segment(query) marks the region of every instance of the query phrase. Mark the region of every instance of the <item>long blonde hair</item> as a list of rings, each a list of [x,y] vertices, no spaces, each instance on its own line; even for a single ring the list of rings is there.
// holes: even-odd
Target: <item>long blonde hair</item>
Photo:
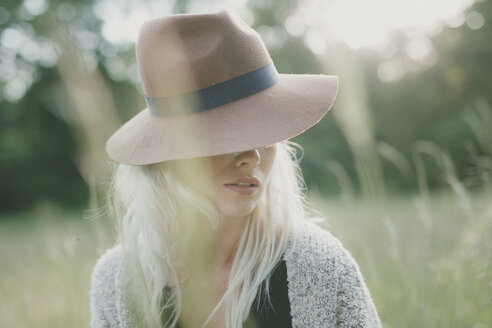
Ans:
[[[181,313],[182,293],[176,265],[176,250],[189,240],[185,236],[188,226],[197,217],[192,213],[199,213],[201,218],[206,218],[211,229],[217,226],[217,211],[210,201],[187,186],[165,163],[137,166],[117,164],[114,170],[113,178],[108,195],[108,204],[117,220],[118,241],[123,247],[131,272],[132,292],[139,307],[139,324],[150,328],[175,327]],[[235,328],[242,327],[243,323],[248,317],[251,307],[258,292],[268,293],[268,287],[261,291],[263,281],[269,282],[269,275],[285,252],[289,238],[293,232],[297,223],[305,217],[304,183],[296,156],[296,144],[288,141],[277,143],[277,154],[266,190],[257,207],[251,214],[242,233],[231,269],[228,286],[224,295],[204,325],[209,321],[218,307],[225,304],[226,318],[226,327]]]

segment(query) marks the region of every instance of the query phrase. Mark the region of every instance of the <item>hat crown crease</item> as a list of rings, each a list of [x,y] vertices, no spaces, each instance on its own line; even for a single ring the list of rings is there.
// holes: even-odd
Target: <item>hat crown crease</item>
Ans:
[[[139,71],[145,95],[154,98],[174,96],[202,89],[225,81],[254,70],[272,62],[264,43],[256,32],[238,19],[232,18],[228,12],[222,12],[214,15],[206,14],[190,14],[178,15],[152,20],[142,26],[137,43],[137,60],[139,64]]]

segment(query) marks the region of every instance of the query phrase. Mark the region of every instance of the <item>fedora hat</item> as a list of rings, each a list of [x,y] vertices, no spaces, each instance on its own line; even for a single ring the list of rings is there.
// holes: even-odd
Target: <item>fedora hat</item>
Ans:
[[[133,165],[144,165],[172,160],[211,156],[250,150],[269,145],[291,138],[303,132],[318,122],[332,106],[338,89],[338,80],[337,76],[302,74],[279,74],[260,36],[236,15],[228,11],[208,14],[177,14],[151,20],[141,26],[136,45],[136,58],[147,107],[119,128],[109,139],[106,145],[108,156],[118,162]]]

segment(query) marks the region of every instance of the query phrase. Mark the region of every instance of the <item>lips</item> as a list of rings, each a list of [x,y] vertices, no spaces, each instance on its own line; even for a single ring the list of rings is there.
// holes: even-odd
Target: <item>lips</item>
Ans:
[[[245,177],[237,179],[228,182],[224,184],[227,188],[242,195],[250,195],[256,191],[260,185],[260,183],[258,179],[253,177]]]

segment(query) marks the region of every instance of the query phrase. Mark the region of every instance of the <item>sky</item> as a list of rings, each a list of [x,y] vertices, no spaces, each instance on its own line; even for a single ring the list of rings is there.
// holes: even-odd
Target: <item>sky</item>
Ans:
[[[443,25],[459,26],[467,21],[463,11],[472,4],[475,0],[330,0],[301,0],[298,12],[291,16],[285,18],[284,23],[289,34],[306,36],[308,44],[315,52],[321,53],[325,44],[332,40],[342,41],[353,49],[366,48],[380,48],[387,42],[393,30],[402,30],[418,35],[428,35],[439,32]],[[115,43],[134,42],[140,25],[144,20],[172,13],[172,1],[150,0],[145,2],[134,0],[100,0],[94,7],[94,13],[104,21],[103,34],[107,40]],[[254,18],[247,8],[245,0],[208,1],[202,0],[192,2],[189,11],[194,12],[212,11],[224,8],[230,8],[236,11],[249,24],[254,24]]]

